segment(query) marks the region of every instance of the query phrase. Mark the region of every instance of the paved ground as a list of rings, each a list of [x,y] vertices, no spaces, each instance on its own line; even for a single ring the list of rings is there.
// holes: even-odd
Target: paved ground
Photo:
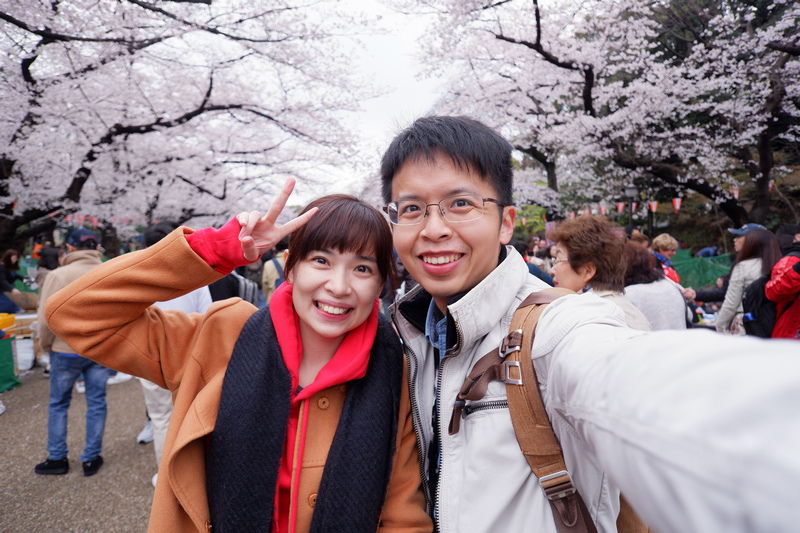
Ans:
[[[108,412],[103,445],[104,466],[93,477],[84,477],[79,459],[84,443],[86,401],[82,394],[74,394],[69,414],[68,438],[70,469],[69,474],[58,476],[40,476],[33,473],[34,466],[47,458],[46,446],[49,381],[38,367],[21,375],[22,386],[0,394],[0,398],[8,410],[0,416],[0,533],[64,532],[146,532],[153,493],[151,478],[156,470],[153,444],[140,445],[135,440],[146,419],[141,387],[137,379],[108,387]]]

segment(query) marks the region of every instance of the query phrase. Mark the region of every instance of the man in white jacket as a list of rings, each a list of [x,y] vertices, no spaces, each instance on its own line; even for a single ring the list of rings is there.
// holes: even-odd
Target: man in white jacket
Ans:
[[[616,531],[620,488],[642,518],[659,533],[695,531],[794,531],[800,521],[800,508],[795,501],[800,489],[800,426],[796,406],[800,400],[800,359],[793,344],[726,338],[707,331],[641,333],[626,327],[624,315],[616,305],[590,294],[567,296],[548,306],[539,323],[531,355],[550,420],[563,448],[567,466],[599,531]],[[409,383],[426,495],[439,532],[556,531],[550,505],[519,449],[507,407],[506,384],[492,381],[484,398],[465,406],[458,432],[447,431],[456,395],[476,361],[495,347],[506,334],[514,311],[527,294],[547,287],[529,274],[524,261],[512,247],[505,246],[512,236],[516,214],[512,199],[511,147],[501,136],[479,122],[461,117],[425,117],[398,135],[384,155],[381,168],[383,191],[399,257],[419,285],[392,308],[409,360]]]

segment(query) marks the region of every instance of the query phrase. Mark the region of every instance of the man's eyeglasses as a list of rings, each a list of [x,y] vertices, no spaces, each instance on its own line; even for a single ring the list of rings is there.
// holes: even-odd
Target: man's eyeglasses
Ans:
[[[436,205],[444,219],[452,223],[466,222],[476,220],[482,217],[485,212],[485,203],[490,202],[505,207],[500,201],[490,198],[483,198],[477,195],[459,195],[446,198],[436,203],[428,204],[424,202],[415,200],[402,200],[398,202],[393,202],[384,207],[384,211],[388,214],[390,221],[396,225],[414,225],[422,223],[428,215],[428,207]]]

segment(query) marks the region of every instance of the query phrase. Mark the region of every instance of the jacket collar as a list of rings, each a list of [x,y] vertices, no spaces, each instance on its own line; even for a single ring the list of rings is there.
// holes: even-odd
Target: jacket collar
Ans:
[[[507,245],[501,255],[501,260],[497,267],[477,285],[464,294],[456,295],[448,306],[448,341],[451,333],[460,335],[460,346],[469,346],[483,337],[498,325],[508,314],[513,312],[524,296],[536,288],[535,279],[529,272],[524,260],[514,248]],[[418,286],[396,304],[396,309],[417,331],[424,332],[425,319],[431,295]],[[544,289],[545,284],[540,282]]]
[[[653,251],[652,253],[664,267],[671,267],[672,265],[671,261],[661,254],[657,252]]]
[[[783,253],[784,257],[790,253],[795,252],[800,252],[800,242],[794,242],[784,248]]]
[[[103,253],[98,250],[83,249],[79,249],[68,253],[64,257],[63,266],[79,262],[86,262],[94,264],[98,264],[102,262]]]

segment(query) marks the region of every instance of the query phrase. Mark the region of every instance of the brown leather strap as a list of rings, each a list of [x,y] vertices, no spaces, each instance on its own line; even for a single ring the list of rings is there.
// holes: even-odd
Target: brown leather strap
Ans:
[[[503,359],[499,354],[499,349],[496,349],[486,354],[479,360],[475,364],[470,373],[466,378],[456,398],[451,416],[448,430],[450,435],[458,433],[460,429],[460,422],[463,410],[467,400],[474,401],[483,398],[490,382],[498,379],[498,368],[502,365]]]
[[[482,399],[485,395],[489,383],[496,380],[511,382],[518,380],[518,373],[512,378],[514,371],[507,363],[504,357],[512,348],[518,349],[522,341],[522,332],[512,332],[505,337],[498,348],[486,354],[476,362],[463,384],[455,401],[449,425],[449,435],[458,433],[463,410],[467,400],[474,401]]]
[[[523,340],[520,349],[509,354],[508,359],[519,362],[522,386],[506,386],[511,416],[517,438],[523,453],[532,470],[540,479],[566,470],[560,446],[549,422],[541,396],[538,392],[538,383],[530,357],[522,357],[521,354],[530,354],[534,330],[545,305],[539,304],[519,308],[512,320],[510,329],[524,331]],[[557,478],[542,484],[545,489],[552,485],[556,485],[566,480]]]
[[[518,385],[507,384],[509,408],[518,443],[532,471],[538,478],[552,509],[557,528],[560,533],[596,533],[596,528],[587,508],[568,473],[561,448],[547,415],[530,355],[536,326],[545,306],[559,297],[574,292],[567,289],[550,289],[534,293],[524,300],[514,315],[510,330],[522,333],[522,342],[519,349],[508,354],[507,360],[518,363],[522,382]]]

